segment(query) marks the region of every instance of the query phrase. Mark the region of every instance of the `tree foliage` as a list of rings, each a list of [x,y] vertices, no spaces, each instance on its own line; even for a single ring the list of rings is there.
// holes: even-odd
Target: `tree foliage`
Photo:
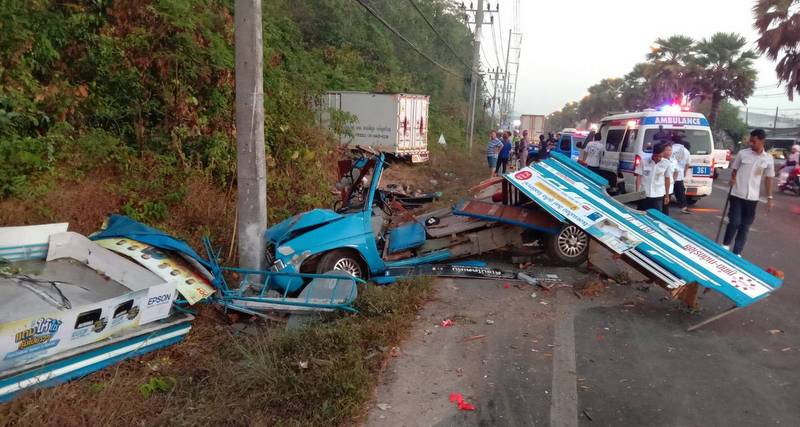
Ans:
[[[632,70],[622,78],[607,78],[588,88],[588,95],[581,99],[576,108],[570,102],[560,111],[552,113],[553,123],[568,123],[564,126],[573,126],[584,119],[593,123],[610,112],[619,110],[638,111],[647,108],[655,108],[668,103],[681,102],[685,99],[698,102],[709,100],[708,115],[710,123],[716,128],[720,108],[727,99],[745,101],[753,92],[757,73],[752,64],[757,55],[751,50],[745,49],[746,41],[741,35],[729,33],[716,33],[711,38],[696,41],[689,37],[678,35],[657,39],[645,62],[636,64]]]
[[[23,184],[58,165],[60,156],[89,163],[93,160],[71,154],[100,134],[103,141],[115,140],[125,166],[147,156],[163,163],[165,185],[182,180],[181,174],[200,172],[209,175],[223,189],[235,180],[233,0],[0,0],[0,151],[0,198],[26,193]],[[462,142],[467,105],[466,78],[445,73],[413,51],[352,0],[263,1],[265,132],[270,170],[269,193],[274,217],[326,203],[329,195],[325,173],[335,146],[315,124],[314,98],[326,90],[360,90],[386,92],[417,92],[431,95],[429,133],[446,133],[450,145]],[[375,9],[425,52],[452,69],[466,71],[460,58],[470,58],[471,34],[455,7],[445,0],[418,2],[423,12],[457,50],[454,56],[407,2],[376,2]],[[140,200],[143,189],[120,185],[134,208],[152,200]],[[176,198],[155,200],[169,206]]]
[[[755,19],[754,25],[760,34],[757,44],[758,50],[772,60],[778,62],[775,71],[780,82],[786,83],[786,92],[791,101],[795,93],[800,93],[800,0],[758,0],[753,8]]]

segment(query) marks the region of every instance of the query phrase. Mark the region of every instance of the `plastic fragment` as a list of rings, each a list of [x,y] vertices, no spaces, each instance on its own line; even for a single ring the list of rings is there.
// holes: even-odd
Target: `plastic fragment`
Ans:
[[[463,397],[461,393],[454,392],[450,394],[450,402],[457,404],[458,409],[466,411],[473,411],[477,408],[473,405],[464,401]]]
[[[441,327],[450,327],[454,325],[455,323],[450,319],[446,319],[441,321]]]

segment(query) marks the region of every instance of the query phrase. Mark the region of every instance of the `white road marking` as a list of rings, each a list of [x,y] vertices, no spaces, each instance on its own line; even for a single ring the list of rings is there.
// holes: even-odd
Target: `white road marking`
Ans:
[[[557,302],[556,310],[557,318],[554,328],[554,347],[552,377],[552,391],[550,415],[550,425],[554,427],[578,427],[577,400],[577,381],[574,324],[574,314],[572,306],[564,289],[558,291],[556,296]]]

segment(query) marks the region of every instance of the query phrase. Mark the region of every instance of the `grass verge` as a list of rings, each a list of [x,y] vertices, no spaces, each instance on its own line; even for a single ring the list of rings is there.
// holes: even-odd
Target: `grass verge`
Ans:
[[[384,287],[370,285],[362,286],[357,303],[359,314],[340,317],[288,331],[280,325],[262,325],[254,335],[235,334],[212,307],[205,307],[199,314],[190,336],[182,343],[137,359],[126,361],[76,381],[53,388],[30,392],[0,407],[0,425],[209,425],[323,425],[327,426],[348,424],[360,416],[376,382],[378,374],[390,356],[392,346],[396,346],[409,330],[418,310],[431,293],[430,280],[417,279]]]

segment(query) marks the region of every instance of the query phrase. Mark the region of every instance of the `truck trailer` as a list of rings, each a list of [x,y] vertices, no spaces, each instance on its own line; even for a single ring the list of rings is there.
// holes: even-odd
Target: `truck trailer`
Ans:
[[[545,115],[540,115],[525,114],[520,116],[520,132],[527,129],[532,140],[533,139],[538,138],[538,135],[544,134],[545,128]]]
[[[356,116],[356,122],[346,125],[352,134],[352,138],[346,135],[338,135],[340,142],[361,146],[368,146],[385,153],[417,163],[427,161],[429,157],[427,142],[428,132],[428,117],[429,96],[416,94],[394,93],[390,94],[348,91],[337,91],[324,94],[320,110],[320,121],[322,125],[330,127],[330,111],[339,111],[349,113]]]

